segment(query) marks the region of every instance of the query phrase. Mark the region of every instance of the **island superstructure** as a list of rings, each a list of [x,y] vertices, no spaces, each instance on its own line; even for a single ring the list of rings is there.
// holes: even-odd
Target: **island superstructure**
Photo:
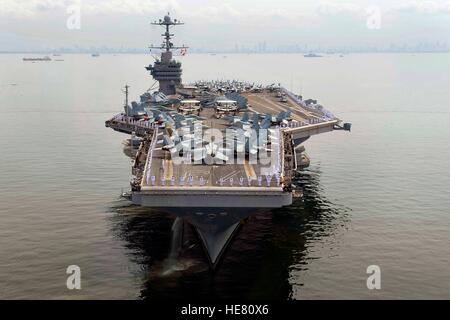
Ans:
[[[133,203],[142,206],[156,208],[185,221],[194,227],[205,249],[210,263],[214,267],[243,220],[257,212],[291,205],[293,200],[294,190],[291,180],[296,171],[305,166],[308,159],[302,144],[311,136],[335,130],[350,130],[350,123],[341,124],[340,120],[313,99],[304,100],[278,84],[262,85],[234,80],[200,81],[187,85],[183,84],[181,78],[181,63],[173,59],[172,49],[186,50],[186,46],[174,47],[171,41],[171,27],[183,24],[167,15],[162,19],[153,23],[164,28],[162,46],[150,48],[162,50],[160,58],[146,68],[159,84],[159,90],[142,94],[139,102],[128,103],[128,88],[123,112],[106,121],[106,126],[118,131],[135,135],[142,139],[133,164],[130,198]]]

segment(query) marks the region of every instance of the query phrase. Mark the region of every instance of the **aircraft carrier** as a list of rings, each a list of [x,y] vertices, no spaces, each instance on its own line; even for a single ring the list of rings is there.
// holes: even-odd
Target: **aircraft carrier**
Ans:
[[[309,161],[302,144],[311,136],[336,130],[350,130],[352,124],[344,123],[314,99],[306,99],[289,91],[279,84],[264,85],[234,80],[200,81],[188,85],[182,83],[181,63],[173,59],[174,49],[185,54],[187,46],[175,47],[172,42],[171,27],[184,24],[168,15],[152,24],[164,27],[162,46],[151,46],[152,50],[159,50],[162,55],[146,68],[159,84],[159,90],[144,92],[138,101],[128,102],[128,86],[125,87],[125,102],[123,111],[106,121],[106,126],[117,131],[134,135],[129,144],[139,145],[132,168],[133,177],[129,197],[134,204],[158,209],[176,217],[174,224],[187,223],[194,227],[204,248],[211,266],[215,267],[242,222],[254,213],[291,205],[296,192],[291,180],[296,171],[308,165]]]

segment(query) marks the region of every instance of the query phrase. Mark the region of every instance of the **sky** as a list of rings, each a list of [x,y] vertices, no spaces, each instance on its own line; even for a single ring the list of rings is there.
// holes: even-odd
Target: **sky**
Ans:
[[[268,46],[307,45],[311,47],[340,47],[344,46],[363,47],[386,47],[391,44],[446,43],[450,46],[450,0],[261,0],[106,0],[0,0],[0,51],[42,50],[52,48],[80,46],[85,47],[145,48],[151,44],[160,44],[161,27],[149,25],[151,21],[161,18],[169,11],[172,17],[184,21],[186,25],[175,29],[175,44],[187,44],[191,47],[213,49],[233,49],[236,45],[252,47],[259,42],[266,42]]]

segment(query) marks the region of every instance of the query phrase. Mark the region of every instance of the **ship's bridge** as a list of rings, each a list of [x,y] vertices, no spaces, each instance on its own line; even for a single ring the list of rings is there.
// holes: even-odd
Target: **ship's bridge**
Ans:
[[[150,71],[154,79],[158,81],[163,80],[173,80],[180,84],[182,71],[181,67],[181,63],[173,60],[168,63],[163,63],[159,61],[156,61],[153,66],[149,65],[146,69]]]

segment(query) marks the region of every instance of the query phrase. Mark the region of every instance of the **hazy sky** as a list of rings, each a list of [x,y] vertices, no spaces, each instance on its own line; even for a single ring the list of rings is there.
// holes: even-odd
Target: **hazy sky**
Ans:
[[[264,40],[270,45],[307,44],[313,46],[364,46],[368,45],[385,46],[394,43],[446,42],[450,44],[450,0],[327,0],[211,0],[84,0],[80,1],[62,0],[0,0],[0,50],[20,50],[77,45],[84,46],[100,46],[145,48],[151,43],[159,44],[160,27],[150,26],[149,22],[162,16],[169,10],[173,17],[183,20],[187,24],[176,29],[175,44],[185,43],[197,48],[234,48],[235,44],[241,45],[246,44],[253,45]],[[67,20],[70,15],[67,11],[68,7],[75,4],[80,6],[80,29],[67,29]],[[379,8],[381,15],[379,28],[368,28],[367,21]],[[367,9],[375,5],[376,11]]]

